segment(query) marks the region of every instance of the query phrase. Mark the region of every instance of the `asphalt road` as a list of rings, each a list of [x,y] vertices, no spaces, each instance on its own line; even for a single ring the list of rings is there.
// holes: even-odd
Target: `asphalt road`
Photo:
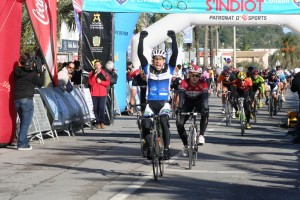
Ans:
[[[259,114],[258,123],[252,124],[252,130],[246,130],[245,136],[241,136],[238,122],[234,119],[232,127],[226,127],[224,120],[224,115],[220,113],[220,98],[210,97],[210,116],[206,136],[206,144],[199,149],[198,158],[195,166],[189,171],[187,158],[181,156],[182,144],[177,134],[174,120],[170,120],[172,136],[171,140],[172,158],[166,163],[164,176],[154,181],[152,173],[151,162],[140,156],[139,137],[135,116],[117,116],[114,124],[103,130],[91,130],[87,127],[84,134],[79,132],[74,137],[70,137],[66,134],[59,134],[59,140],[45,139],[45,144],[41,144],[36,140],[32,141],[33,151],[17,151],[15,146],[0,149],[0,176],[0,199],[7,200],[34,200],[38,199],[49,200],[124,200],[171,199],[175,200],[188,199],[202,199],[217,200],[221,199],[236,200],[244,199],[269,200],[300,200],[300,145],[291,144],[292,136],[287,134],[288,129],[279,126],[287,120],[287,111],[294,111],[297,106],[297,96],[288,92],[282,111],[273,119],[269,119],[264,105]]]

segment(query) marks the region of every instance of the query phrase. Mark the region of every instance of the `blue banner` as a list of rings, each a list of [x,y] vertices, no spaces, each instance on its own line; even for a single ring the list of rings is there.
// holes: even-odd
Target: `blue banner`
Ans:
[[[118,104],[121,112],[125,110],[126,104],[126,61],[127,63],[126,56],[126,52],[131,39],[133,34],[133,31],[139,16],[139,13],[116,13],[114,18],[115,26],[114,59],[114,64],[118,71],[118,81],[116,85],[115,86],[115,92]]]
[[[52,129],[56,130],[59,129],[64,129],[69,126],[70,122],[70,117],[69,112],[61,98],[56,94],[55,89],[56,88],[52,88],[48,87],[50,88],[39,88],[38,90],[45,104],[51,115]]]
[[[83,10],[88,11],[115,12],[140,12],[163,13],[170,13],[211,14],[300,14],[300,0],[114,0],[110,1],[104,0],[84,0],[83,5]]]

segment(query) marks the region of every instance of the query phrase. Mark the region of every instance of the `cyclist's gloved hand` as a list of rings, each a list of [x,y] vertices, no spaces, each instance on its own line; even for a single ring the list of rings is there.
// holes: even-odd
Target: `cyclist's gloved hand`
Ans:
[[[182,108],[180,107],[178,107],[175,112],[176,115],[180,115],[180,114],[182,110]]]
[[[176,36],[175,32],[172,30],[168,30],[167,35],[172,38]]]
[[[146,31],[141,31],[140,34],[140,38],[142,39],[147,37],[148,36],[148,32]]]

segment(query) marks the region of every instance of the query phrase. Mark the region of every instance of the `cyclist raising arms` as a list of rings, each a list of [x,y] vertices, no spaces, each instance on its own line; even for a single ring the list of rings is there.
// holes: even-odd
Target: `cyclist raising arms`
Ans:
[[[179,90],[179,100],[178,113],[183,112],[192,112],[194,108],[196,108],[196,112],[201,113],[200,130],[200,135],[198,135],[199,139],[199,144],[203,145],[205,142],[204,133],[206,129],[208,121],[209,114],[208,97],[208,85],[206,81],[200,79],[202,71],[201,67],[195,66],[189,68],[189,78],[183,80],[180,85]],[[176,122],[178,133],[183,143],[184,147],[183,152],[183,156],[187,156],[188,149],[187,146],[187,134],[185,130],[184,126],[189,117],[189,116],[185,115],[181,115]]]
[[[251,77],[253,85],[253,95],[257,92],[258,92],[259,106],[260,109],[262,107],[262,103],[261,100],[263,96],[264,92],[264,87],[265,83],[264,79],[260,76],[258,71],[256,68],[253,72]],[[254,97],[255,96],[251,97],[252,101],[252,106],[253,108]]]
[[[154,114],[160,115],[160,120],[162,127],[163,132],[164,150],[164,159],[170,159],[170,152],[169,148],[170,144],[170,135],[169,124],[168,120],[170,112],[170,104],[168,103],[170,95],[170,84],[173,72],[175,67],[178,54],[178,49],[176,40],[176,36],[175,31],[169,30],[167,34],[172,40],[172,56],[171,56],[168,64],[166,64],[166,56],[164,51],[160,50],[153,50],[152,55],[152,64],[149,64],[147,59],[143,54],[143,40],[147,37],[148,33],[147,31],[142,31],[140,35],[138,47],[138,56],[141,63],[141,66],[144,71],[146,75],[147,84],[147,99],[148,103],[143,116],[146,117],[150,116]],[[145,117],[142,121],[142,130],[145,137],[147,148],[147,159],[152,159],[150,154],[151,150],[151,137],[150,133],[151,123],[151,119]]]
[[[235,84],[237,88],[237,98],[242,97],[244,97],[244,106],[246,118],[246,128],[249,129],[251,128],[250,123],[250,95],[253,95],[251,94],[250,94],[252,90],[252,82],[251,78],[247,78],[247,76],[245,72],[239,72],[237,75],[237,79],[235,82]],[[237,111],[238,109],[237,104],[234,104],[234,107]],[[240,111],[239,112],[238,110],[237,115],[239,115]]]

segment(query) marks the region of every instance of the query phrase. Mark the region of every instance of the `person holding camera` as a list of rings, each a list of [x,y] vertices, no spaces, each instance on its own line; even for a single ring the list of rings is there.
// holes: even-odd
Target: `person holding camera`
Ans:
[[[45,68],[44,66],[38,67],[34,59],[25,56],[21,56],[19,60],[19,66],[14,69],[14,82],[15,86],[14,90],[15,104],[16,110],[19,116],[20,122],[20,127],[19,131],[17,135],[17,150],[30,150],[33,148],[29,144],[28,137],[27,139],[28,131],[29,127],[32,121],[34,109],[33,98],[35,91],[35,87],[41,87],[44,83],[44,74]],[[41,71],[36,69],[41,68]]]

